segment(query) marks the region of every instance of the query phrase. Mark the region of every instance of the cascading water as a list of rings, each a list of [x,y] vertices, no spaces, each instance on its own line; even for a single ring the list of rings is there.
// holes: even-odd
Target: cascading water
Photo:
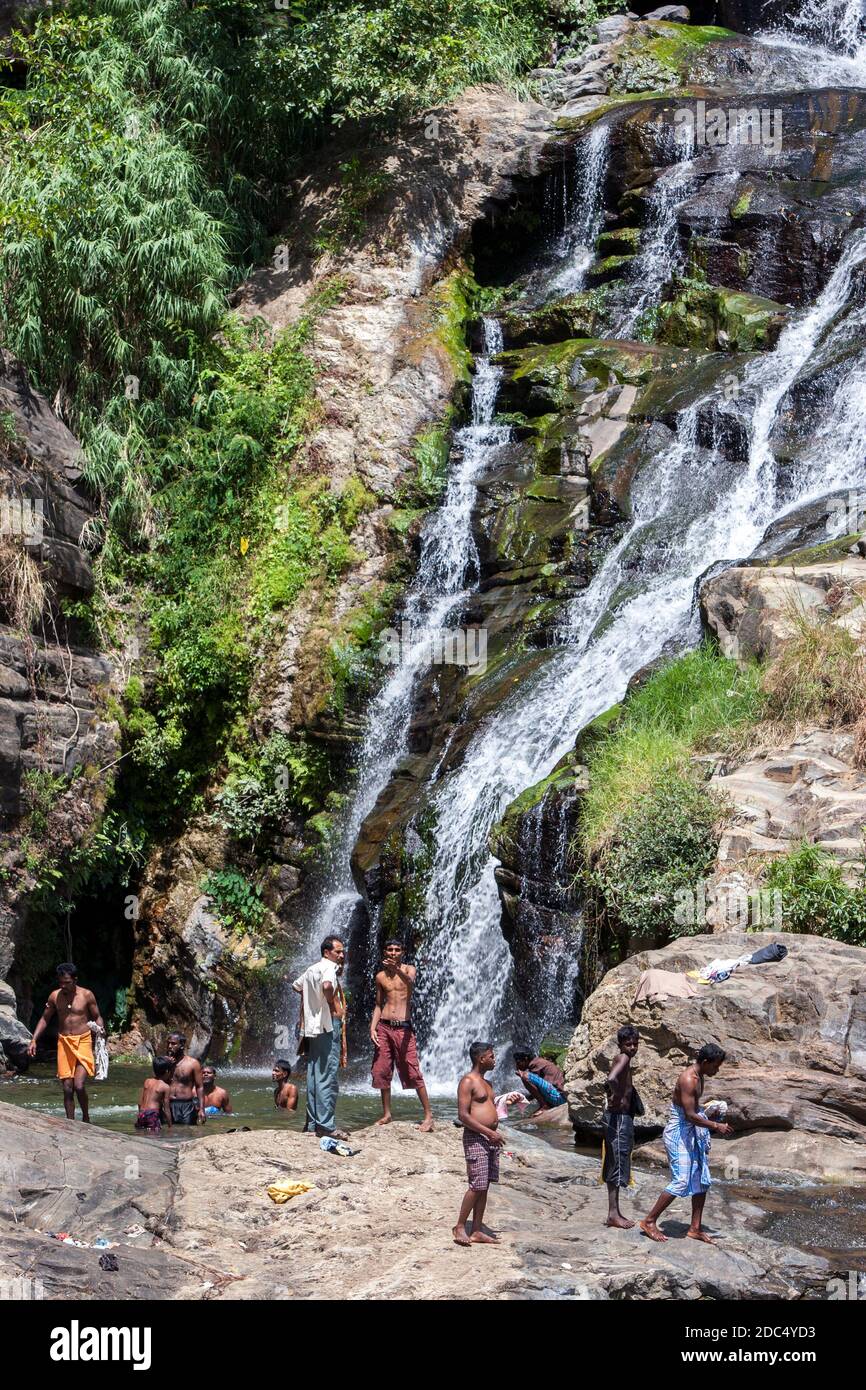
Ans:
[[[552,256],[561,268],[544,277],[545,296],[550,297],[574,293],[582,288],[586,273],[594,258],[594,245],[602,224],[604,183],[608,157],[608,126],[603,122],[598,122],[577,152],[575,164],[562,172],[560,190],[554,210],[554,224],[557,234]]]
[[[365,737],[359,754],[356,788],[327,868],[327,888],[316,905],[305,953],[315,952],[318,942],[329,932],[346,934],[360,900],[350,872],[351,853],[362,824],[394,769],[405,755],[416,683],[430,663],[429,636],[447,627],[460,606],[467,586],[474,576],[477,557],[470,521],[475,495],[474,481],[493,451],[509,441],[509,426],[492,423],[502,369],[490,360],[503,349],[501,327],[494,318],[483,319],[484,350],[477,360],[472,393],[471,422],[457,433],[452,456],[457,465],[451,468],[442,505],[429,517],[422,539],[419,570],[405,601],[401,624],[413,639],[401,647],[401,658],[371,703],[367,717]]]
[[[864,311],[849,304],[853,274],[866,262],[866,233],[850,234],[841,259],[814,307],[791,318],[772,353],[763,354],[742,372],[738,399],[721,401],[710,390],[680,414],[672,441],[642,466],[633,485],[631,522],[581,595],[572,602],[561,646],[476,728],[457,765],[429,787],[426,803],[437,829],[423,912],[417,1006],[424,1023],[423,1063],[430,1088],[451,1092],[471,1036],[508,1041],[511,957],[500,929],[500,905],[487,836],[509,802],[547,775],[586,724],[621,698],[633,673],[666,650],[698,640],[694,584],[710,566],[750,555],[773,520],[802,503],[862,482],[866,415],[866,352],[853,351],[835,393],[810,418],[810,442],[780,479],[771,442],[789,391],[825,338],[845,328],[855,341]],[[488,318],[474,385],[472,423],[457,435],[446,497],[424,533],[419,573],[406,602],[405,619],[416,628],[442,628],[461,613],[478,565],[470,523],[477,480],[509,438],[506,427],[493,425],[500,371],[492,360],[503,344],[497,323]],[[416,684],[429,662],[422,642],[391,675],[372,704],[355,793],[328,876],[335,888],[320,902],[311,938],[342,929],[358,902],[348,863],[361,824],[405,752]],[[601,221],[607,146],[606,124],[598,122],[581,156],[582,198],[561,185],[562,211],[573,223],[558,239],[555,268],[546,257],[543,298],[580,288]],[[695,151],[679,145],[679,160],[657,180],[649,235],[638,260],[639,291],[617,331],[627,335],[657,299],[676,266],[677,212],[695,176]],[[729,460],[722,444],[707,443],[706,416],[735,414],[749,441],[747,461]],[[830,63],[858,65],[850,5],[838,4],[836,28],[821,29]],[[771,35],[766,43],[797,45],[796,37]]]
[[[812,87],[836,85],[857,87],[866,85],[866,9],[862,0],[807,0],[798,7],[786,13],[784,29],[772,28],[757,37],[772,47],[788,51],[803,61]]]
[[[779,509],[767,440],[780,403],[821,336],[846,305],[853,270],[866,260],[866,234],[856,234],[815,307],[785,328],[775,352],[749,370],[742,394],[756,401],[749,422],[751,445],[746,467],[697,447],[698,401],[684,414],[671,447],[657,456],[634,490],[632,525],[605,561],[589,589],[573,603],[571,641],[535,681],[526,682],[477,733],[459,768],[435,787],[431,797],[439,822],[438,844],[427,897],[419,996],[432,1015],[425,1061],[431,1086],[449,1087],[461,1063],[469,1036],[501,1036],[510,977],[509,954],[499,928],[500,908],[487,841],[491,826],[519,793],[539,781],[571,746],[581,728],[620,699],[631,676],[669,643],[697,638],[693,599],[695,582],[711,563],[748,556]],[[801,465],[796,495],[788,495],[788,506],[857,481],[863,469],[863,449],[855,460],[849,448],[827,451],[826,439],[836,431],[829,411],[823,421],[825,444]],[[617,592],[627,571],[633,577],[643,550],[653,553],[640,592],[617,603]],[[853,379],[862,383],[862,361]]]

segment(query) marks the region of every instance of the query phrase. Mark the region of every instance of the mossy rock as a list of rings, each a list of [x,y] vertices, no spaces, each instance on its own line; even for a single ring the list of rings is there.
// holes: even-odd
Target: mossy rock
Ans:
[[[639,251],[641,239],[641,229],[637,227],[626,227],[621,229],[602,232],[596,240],[596,251],[600,261],[610,256],[632,256]]]
[[[594,337],[605,309],[606,296],[597,290],[579,292],[535,309],[523,311],[512,311],[504,315],[501,320],[505,344],[512,349],[534,344],[549,344],[582,337]]]
[[[586,787],[586,770],[574,752],[568,752],[556,765],[549,775],[523,792],[508,805],[502,818],[491,829],[488,840],[490,851],[502,863],[508,865],[514,863],[519,852],[518,844],[521,820],[528,813],[538,808],[550,793],[582,794]]]
[[[609,283],[623,277],[635,259],[633,253],[624,255],[610,255],[590,266],[586,273],[586,282],[593,287]]]
[[[774,300],[721,287],[688,284],[682,287],[673,300],[660,306],[657,335],[660,340],[671,344],[712,350],[720,346],[731,352],[751,352],[769,350],[774,346],[785,323],[788,311],[786,307]]]

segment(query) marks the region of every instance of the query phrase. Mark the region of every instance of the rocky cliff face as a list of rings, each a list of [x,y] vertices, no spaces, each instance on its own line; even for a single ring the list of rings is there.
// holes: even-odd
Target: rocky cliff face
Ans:
[[[78,444],[44,399],[31,389],[25,373],[6,352],[0,352],[0,818],[4,833],[0,878],[0,974],[24,986],[23,1007],[28,1013],[30,974],[21,971],[18,950],[29,943],[32,902],[47,869],[60,865],[52,881],[62,884],[68,860],[98,821],[117,749],[117,727],[105,704],[112,685],[112,667],[107,657],[82,642],[67,605],[88,600],[93,588],[91,553],[84,543],[93,505],[82,485]]]

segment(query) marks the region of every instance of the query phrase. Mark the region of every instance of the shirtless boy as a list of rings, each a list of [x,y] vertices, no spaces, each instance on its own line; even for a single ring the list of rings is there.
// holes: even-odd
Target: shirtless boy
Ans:
[[[657,1226],[658,1217],[679,1196],[692,1196],[692,1212],[687,1237],[711,1244],[715,1243],[703,1229],[701,1223],[707,1192],[711,1183],[708,1159],[711,1133],[724,1137],[734,1133],[730,1125],[709,1119],[704,1111],[698,1108],[705,1077],[715,1077],[727,1055],[717,1044],[709,1043],[700,1048],[695,1061],[680,1073],[673,1093],[670,1118],[663,1135],[673,1178],[646,1217],[638,1223],[642,1233],[658,1243],[668,1239]]]
[[[291,1069],[289,1062],[282,1060],[277,1060],[274,1064],[272,1072],[272,1078],[275,1084],[274,1095],[274,1102],[276,1107],[290,1111],[296,1111],[298,1103],[298,1090],[296,1085],[290,1081]]]
[[[230,1096],[225,1088],[216,1084],[216,1069],[210,1065],[201,1066],[201,1071],[203,1086],[203,1097],[206,1116],[217,1116],[221,1114],[233,1115]]]
[[[463,1127],[463,1143],[469,1186],[463,1198],[457,1223],[452,1232],[455,1243],[461,1246],[483,1243],[498,1243],[498,1239],[484,1229],[483,1222],[490,1182],[499,1182],[500,1149],[506,1140],[498,1129],[498,1120],[493,1089],[485,1074],[495,1066],[494,1050],[490,1043],[477,1041],[470,1045],[469,1052],[472,1068],[461,1080],[458,1087],[458,1121]],[[472,1234],[468,1233],[467,1224],[471,1213],[472,1219]]]
[[[177,1031],[169,1035],[167,1051],[175,1065],[170,1087],[170,1105],[172,1120],[175,1125],[188,1126],[206,1122],[204,1103],[202,1070],[198,1059],[186,1054],[186,1038]]]
[[[154,1076],[145,1080],[139,1097],[138,1112],[135,1129],[158,1135],[164,1123],[170,1131],[172,1124],[170,1106],[170,1083],[175,1063],[168,1057],[160,1057],[153,1060],[153,1068]]]
[[[410,1019],[411,1000],[416,978],[416,967],[403,962],[403,943],[393,939],[385,944],[382,968],[375,978],[376,1000],[370,1027],[370,1035],[375,1049],[372,1066],[372,1085],[381,1092],[383,1113],[378,1125],[391,1124],[391,1082],[396,1065],[403,1089],[415,1089],[423,1109],[423,1119],[419,1127],[422,1132],[432,1131],[434,1124],[429,1099],[419,1064],[414,1032]]]
[[[57,966],[58,987],[49,996],[28,1048],[29,1057],[35,1056],[38,1042],[52,1017],[56,1014],[58,1027],[57,1058],[58,1076],[62,1082],[66,1119],[75,1120],[75,1097],[79,1101],[82,1121],[89,1124],[89,1103],[86,1087],[86,1078],[94,1076],[93,1036],[88,1024],[93,1021],[104,1034],[105,1028],[94,994],[89,990],[78,985],[76,966],[69,961]]]
[[[602,1117],[604,1140],[603,1178],[607,1185],[609,1204],[606,1226],[630,1230],[636,1224],[622,1216],[619,1205],[619,1190],[629,1186],[631,1178],[631,1158],[634,1142],[633,1100],[635,1095],[630,1067],[639,1045],[639,1034],[635,1025],[625,1025],[618,1030],[617,1037],[618,1050],[604,1083],[607,1101]]]

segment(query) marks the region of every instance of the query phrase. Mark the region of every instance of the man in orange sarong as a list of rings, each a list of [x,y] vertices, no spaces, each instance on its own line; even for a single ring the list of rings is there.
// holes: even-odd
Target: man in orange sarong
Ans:
[[[89,1124],[89,1104],[85,1081],[94,1075],[93,1035],[88,1024],[92,1021],[105,1033],[105,1028],[94,994],[78,984],[76,966],[69,961],[57,967],[59,987],[50,994],[42,1016],[37,1025],[28,1048],[30,1056],[35,1056],[38,1042],[55,1014],[58,1028],[57,1057],[58,1077],[62,1080],[66,1118],[75,1120],[75,1098],[80,1104],[82,1121]]]

